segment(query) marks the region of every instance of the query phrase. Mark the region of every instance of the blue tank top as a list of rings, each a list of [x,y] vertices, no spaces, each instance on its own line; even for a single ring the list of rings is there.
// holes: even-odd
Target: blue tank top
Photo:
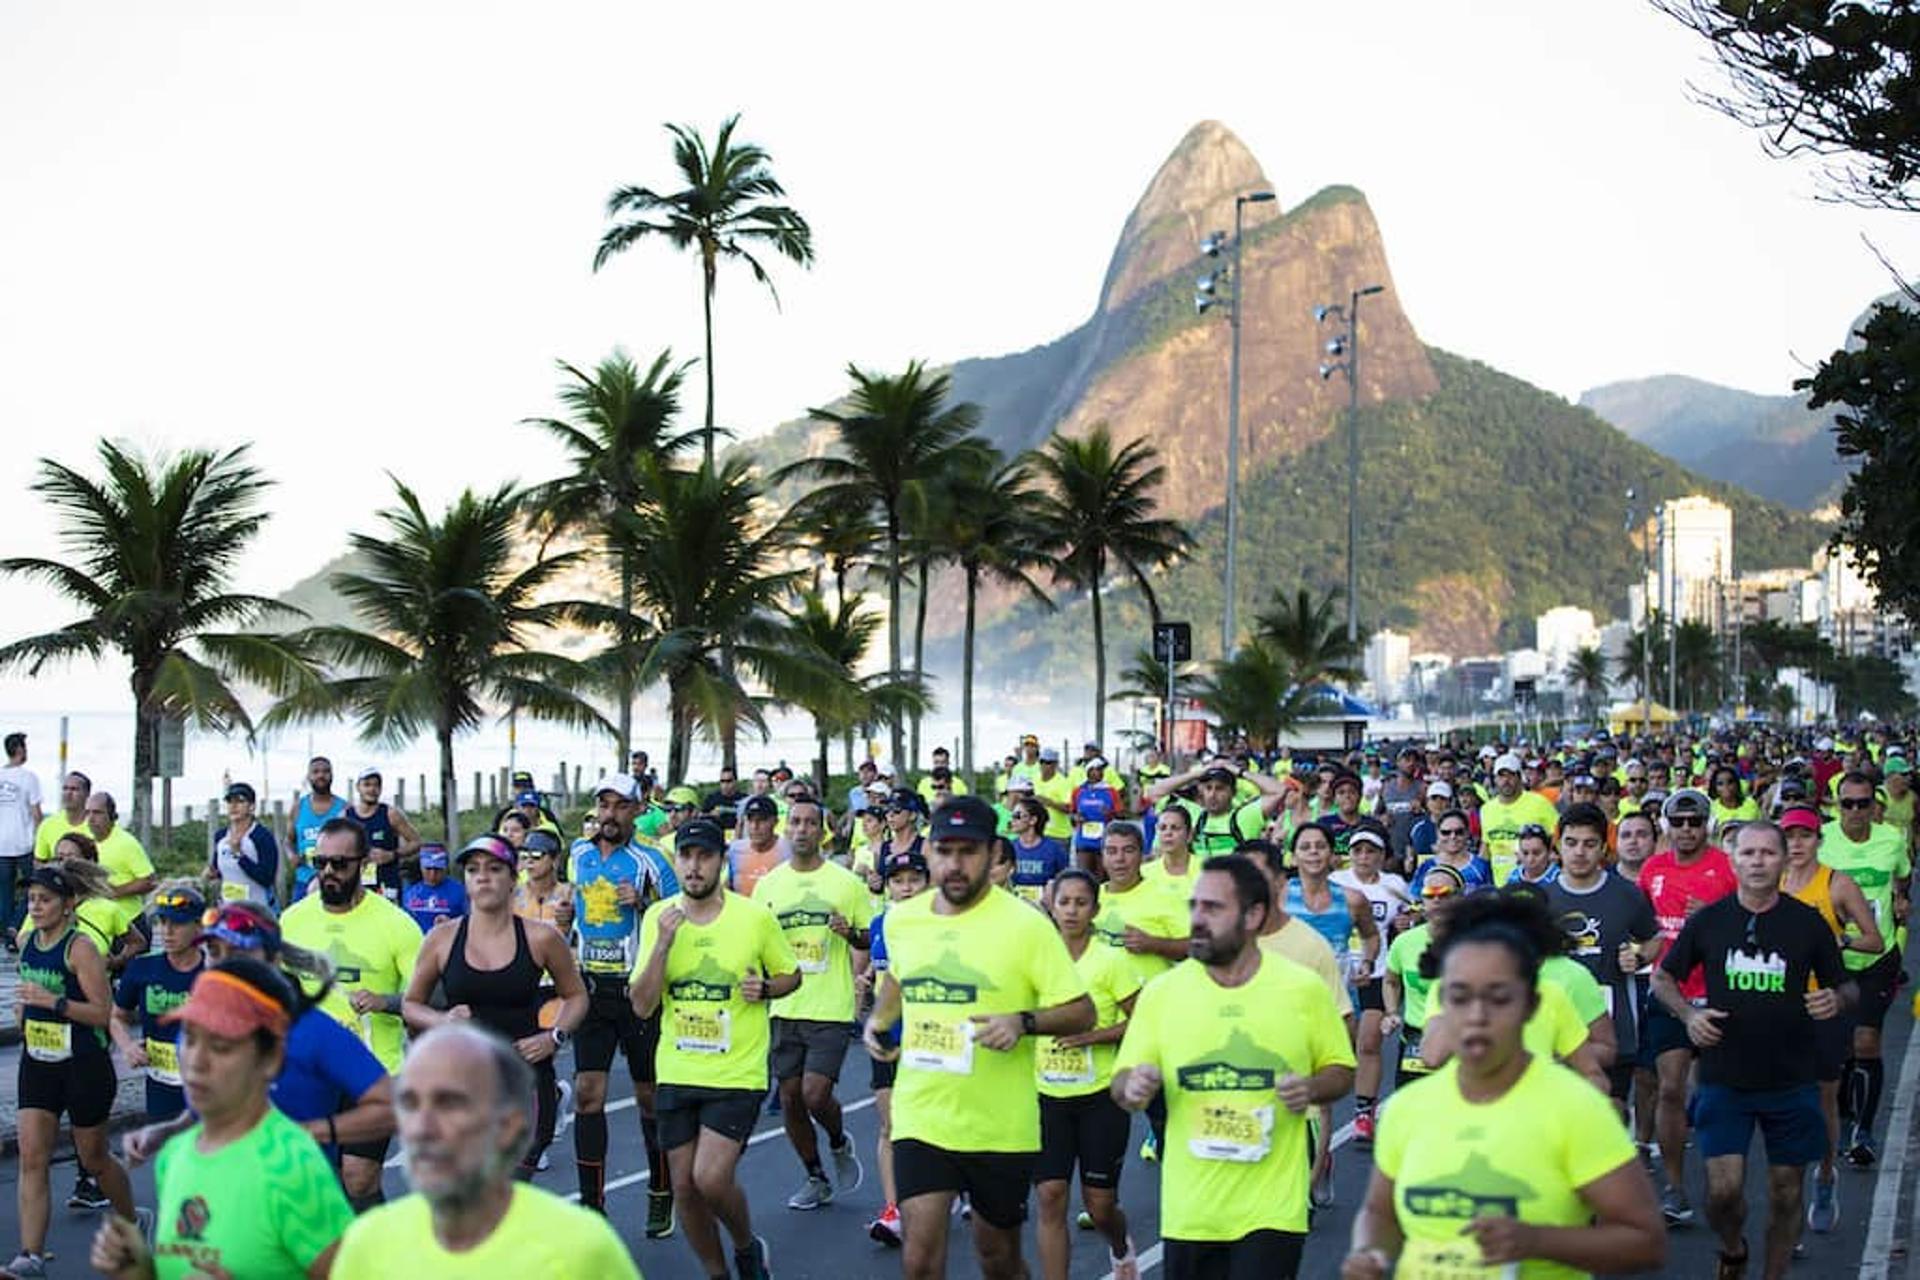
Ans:
[[[292,897],[295,902],[305,895],[309,884],[316,874],[308,858],[316,846],[320,828],[328,821],[345,813],[348,807],[343,798],[334,795],[330,806],[324,813],[316,814],[312,807],[311,793],[302,796],[296,806],[294,817],[295,852],[298,856],[295,868],[295,884]]]
[[[1337,886],[1331,886],[1331,900],[1326,910],[1310,911],[1305,904],[1303,885],[1299,878],[1291,878],[1288,884],[1285,905],[1287,911],[1298,918],[1323,937],[1343,964],[1350,951],[1350,940],[1353,924],[1344,891]]]
[[[363,816],[352,805],[345,808],[343,815],[361,827],[371,849],[394,851],[398,849],[399,836],[390,819],[389,805],[382,802],[377,804],[372,814]],[[390,900],[397,900],[402,886],[401,868],[397,859],[386,864],[374,864],[370,859],[363,874],[363,883],[370,887],[379,887]]]

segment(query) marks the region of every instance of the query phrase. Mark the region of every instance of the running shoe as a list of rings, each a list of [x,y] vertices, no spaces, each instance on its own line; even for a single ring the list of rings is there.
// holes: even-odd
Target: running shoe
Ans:
[[[48,1274],[44,1255],[28,1253],[22,1250],[6,1267],[5,1274],[16,1280],[45,1280]]]
[[[554,1138],[556,1140],[565,1133],[575,1119],[572,1104],[574,1092],[571,1083],[560,1079],[557,1083],[557,1099]]]
[[[738,1280],[772,1280],[770,1250],[765,1237],[756,1235],[748,1248],[735,1252],[735,1263]]]
[[[887,1204],[878,1217],[869,1224],[868,1234],[871,1239],[886,1246],[897,1248],[901,1246],[902,1238],[900,1217],[896,1204]]]
[[[110,1208],[112,1203],[91,1174],[83,1170],[77,1175],[74,1192],[68,1197],[67,1208],[77,1210],[101,1210]]]
[[[1718,1259],[1716,1273],[1716,1280],[1745,1280],[1747,1269],[1748,1255],[1745,1251],[1734,1257],[1722,1252],[1717,1255]]]
[[[1369,1146],[1373,1143],[1375,1131],[1375,1119],[1370,1111],[1356,1112],[1353,1121],[1353,1139],[1357,1145]]]
[[[1110,1280],[1140,1280],[1141,1272],[1133,1241],[1129,1236],[1125,1254],[1118,1256],[1110,1254]]]
[[[135,1207],[135,1224],[138,1231],[151,1247],[154,1237],[155,1213],[153,1209],[144,1207]]]
[[[1663,1196],[1661,1202],[1661,1211],[1666,1222],[1672,1226],[1688,1225],[1694,1221],[1695,1211],[1684,1191],[1676,1187],[1670,1187]],[[1744,1268],[1744,1256],[1741,1263]]]
[[[549,1170],[551,1163],[549,1153],[543,1150],[537,1159],[535,1168],[537,1172],[545,1172]]]
[[[648,1193],[648,1209],[645,1232],[648,1239],[663,1239],[671,1236],[675,1231],[674,1197],[672,1189],[658,1190],[650,1189]]]
[[[849,1133],[843,1135],[841,1146],[829,1148],[833,1161],[834,1190],[836,1194],[846,1194],[855,1191],[863,1184],[864,1170]]]
[[[1864,1126],[1856,1125],[1853,1130],[1851,1140],[1845,1152],[1846,1159],[1853,1167],[1864,1169],[1873,1167],[1877,1161],[1877,1150],[1870,1132]]]
[[[1334,1205],[1334,1157],[1329,1153],[1324,1170],[1313,1179],[1310,1191],[1310,1207],[1317,1209],[1327,1209]]]
[[[1094,1222],[1090,1213],[1083,1209],[1077,1214],[1076,1224],[1080,1231],[1090,1231],[1094,1229]]]
[[[1807,1213],[1808,1229],[1815,1233],[1824,1234],[1834,1231],[1838,1221],[1837,1173],[1833,1178],[1821,1179],[1816,1167],[1813,1173],[1812,1193]]]
[[[809,1176],[803,1187],[787,1199],[787,1206],[790,1210],[803,1211],[813,1211],[831,1203],[835,1193],[833,1185],[824,1177]]]

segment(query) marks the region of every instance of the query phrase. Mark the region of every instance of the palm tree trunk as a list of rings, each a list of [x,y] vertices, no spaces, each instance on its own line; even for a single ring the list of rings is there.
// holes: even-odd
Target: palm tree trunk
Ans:
[[[924,681],[924,636],[926,624],[930,570],[929,562],[923,559],[918,566],[916,590],[916,615],[913,646],[914,675],[916,682]],[[922,716],[917,710],[912,714],[911,737],[907,767],[917,768],[920,759]]]
[[[975,568],[968,566],[965,571],[965,610],[963,636],[961,770],[969,788],[974,787],[973,724],[973,698],[975,651],[975,614],[978,574]]]
[[[831,734],[816,719],[816,732],[818,751],[815,770],[816,781],[815,792],[822,800],[825,807],[830,773],[829,751]]]
[[[621,587],[621,651],[616,666],[619,702],[618,715],[618,756],[615,768],[624,770],[630,760],[632,720],[633,682],[631,663],[633,659],[630,619],[633,606],[634,580],[631,551],[623,548],[620,555]]]
[[[1104,624],[1100,574],[1096,568],[1091,585],[1091,601],[1094,636],[1096,681],[1095,696],[1095,739],[1101,743],[1104,751],[1105,738],[1104,729],[1106,698],[1106,655],[1104,637]]]
[[[459,805],[457,795],[457,780],[455,775],[451,727],[441,726],[436,731],[441,779],[443,819],[449,848],[457,850],[461,842],[459,827]]]
[[[709,470],[715,465],[715,380],[714,375],[712,302],[716,281],[716,269],[711,250],[703,249],[703,318],[705,359],[704,363],[706,398],[704,432],[704,459]]]
[[[150,707],[151,679],[135,679],[136,716],[133,758],[133,792],[131,800],[131,829],[144,848],[150,845],[152,824],[152,779],[156,768],[158,716]]]
[[[843,737],[845,772],[850,775],[854,774],[856,767],[854,757],[854,732],[851,728],[845,731]]]
[[[901,589],[900,533],[898,512],[890,507],[887,514],[889,618],[889,674],[896,679],[902,671],[902,647],[900,623]],[[891,748],[895,769],[905,769],[903,728],[898,714],[889,715]]]
[[[669,677],[669,741],[667,767],[667,780],[669,787],[681,785],[685,779],[689,746],[689,720],[682,680],[679,676]]]

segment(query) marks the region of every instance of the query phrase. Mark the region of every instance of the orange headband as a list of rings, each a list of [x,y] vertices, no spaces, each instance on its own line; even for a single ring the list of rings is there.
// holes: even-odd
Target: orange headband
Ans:
[[[240,978],[220,970],[202,971],[192,985],[187,1003],[162,1020],[187,1022],[220,1036],[237,1040],[263,1028],[283,1038],[289,1027],[289,1015],[278,1003]]]

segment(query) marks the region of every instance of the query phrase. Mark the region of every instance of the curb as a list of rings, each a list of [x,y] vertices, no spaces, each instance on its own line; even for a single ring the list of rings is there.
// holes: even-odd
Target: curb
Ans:
[[[143,1109],[117,1110],[109,1115],[106,1126],[109,1135],[117,1135],[141,1126],[147,1118]],[[16,1126],[0,1132],[0,1158],[12,1159],[18,1156],[18,1134]],[[72,1151],[70,1127],[63,1119],[56,1137],[55,1154],[56,1160],[62,1150]]]

